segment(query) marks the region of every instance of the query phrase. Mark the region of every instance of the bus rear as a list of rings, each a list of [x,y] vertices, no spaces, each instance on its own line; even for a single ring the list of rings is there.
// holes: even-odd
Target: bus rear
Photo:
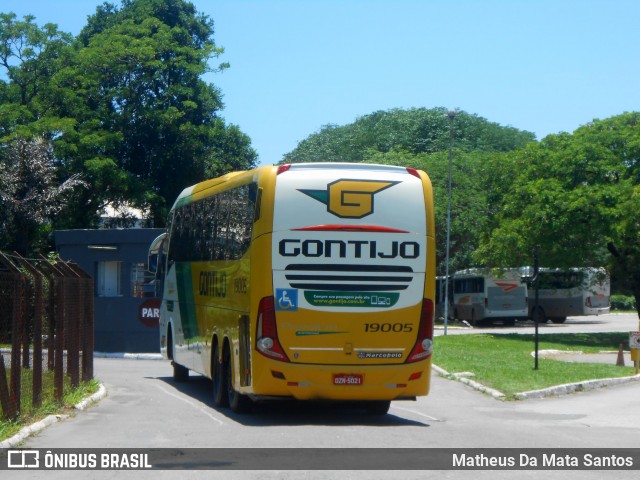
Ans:
[[[519,271],[512,269],[497,270],[483,269],[470,269],[454,273],[453,279],[453,291],[454,317],[460,320],[467,321],[473,326],[496,321],[500,321],[504,324],[513,325],[517,319],[526,319],[528,312],[527,297],[528,293],[526,284],[522,282]]]
[[[569,316],[576,316],[597,315],[609,313],[610,307],[610,281],[606,271],[601,268],[574,268],[570,269],[541,269],[538,274],[539,278],[538,304],[536,310],[535,295],[531,295],[529,301],[530,318],[533,318],[536,311],[540,322],[550,320],[555,323],[564,323]],[[532,291],[535,287],[535,283],[531,282],[530,287]]]
[[[253,389],[255,393],[309,399],[382,401],[382,405],[393,399],[405,399],[427,394],[429,389],[433,328],[435,252],[431,183],[424,172],[399,167],[347,164],[301,164],[280,167],[275,183],[272,240],[271,244],[273,296],[262,298],[256,332],[256,348],[262,368],[254,368]]]

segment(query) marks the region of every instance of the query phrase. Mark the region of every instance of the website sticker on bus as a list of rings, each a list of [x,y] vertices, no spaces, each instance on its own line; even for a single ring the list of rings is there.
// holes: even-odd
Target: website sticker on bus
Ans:
[[[380,308],[387,308],[396,304],[399,297],[399,293],[379,293],[351,292],[327,291],[304,291],[304,297],[309,304],[314,306],[339,307],[357,307]]]

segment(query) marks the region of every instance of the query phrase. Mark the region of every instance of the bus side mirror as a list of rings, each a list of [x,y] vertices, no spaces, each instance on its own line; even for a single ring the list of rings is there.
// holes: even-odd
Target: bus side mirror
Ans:
[[[163,248],[167,235],[168,234],[164,233],[159,236],[151,243],[148,254],[148,258],[147,267],[148,271],[152,273],[156,273],[158,269],[158,264],[163,253]]]
[[[157,271],[158,253],[153,253],[155,254],[150,254],[148,258],[148,271],[152,273],[156,273]]]

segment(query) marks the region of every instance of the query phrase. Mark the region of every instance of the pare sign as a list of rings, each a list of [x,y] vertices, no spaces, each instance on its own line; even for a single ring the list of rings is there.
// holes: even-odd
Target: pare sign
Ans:
[[[138,319],[146,326],[150,328],[158,327],[160,315],[161,299],[157,298],[149,298],[140,304],[138,308]]]

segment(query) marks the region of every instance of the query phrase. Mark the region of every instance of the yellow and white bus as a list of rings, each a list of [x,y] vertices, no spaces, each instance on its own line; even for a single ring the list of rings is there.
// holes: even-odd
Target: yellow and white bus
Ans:
[[[377,165],[320,163],[260,167],[203,182],[183,190],[171,210],[167,233],[157,239],[150,248],[150,264],[164,272],[162,305],[160,315],[160,342],[162,354],[173,362],[175,380],[187,380],[190,370],[213,379],[213,398],[215,406],[229,406],[235,411],[246,411],[254,400],[280,398],[361,402],[371,413],[386,414],[392,400],[411,399],[428,394],[430,382],[435,284],[435,236],[431,182],[425,172],[409,168]]]

